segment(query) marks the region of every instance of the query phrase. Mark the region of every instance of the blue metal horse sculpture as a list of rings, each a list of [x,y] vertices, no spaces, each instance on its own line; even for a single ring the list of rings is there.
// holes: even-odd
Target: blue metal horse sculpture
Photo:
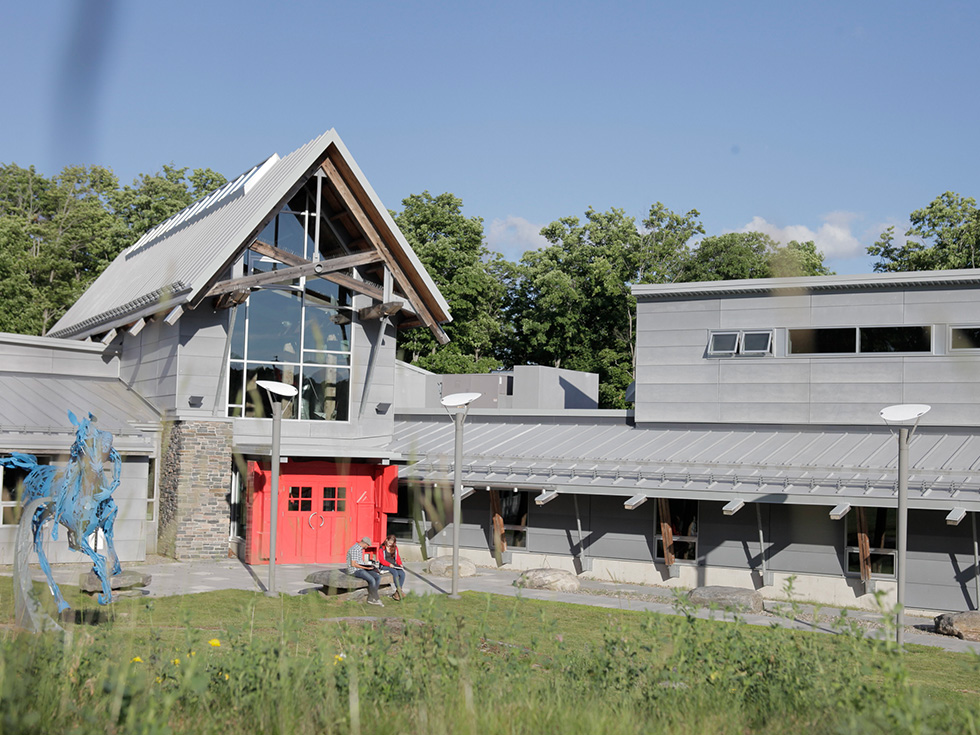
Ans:
[[[80,422],[70,410],[68,415],[76,430],[76,437],[70,451],[70,458],[64,469],[38,464],[35,455],[13,452],[10,457],[0,459],[1,465],[27,470],[22,501],[24,507],[37,498],[51,497],[50,501],[37,509],[32,520],[34,546],[60,613],[69,607],[52,576],[50,565],[44,552],[42,530],[45,523],[54,521],[51,538],[58,539],[59,524],[67,528],[69,548],[86,553],[93,561],[93,570],[102,583],[102,592],[97,599],[103,606],[112,601],[111,588],[106,559],[93,548],[88,538],[99,529],[103,530],[113,575],[119,574],[121,569],[113,542],[113,525],[118,509],[111,495],[120,483],[121,458],[112,445],[112,434],[94,428],[95,417],[91,414]],[[107,477],[106,464],[112,464],[111,478]]]

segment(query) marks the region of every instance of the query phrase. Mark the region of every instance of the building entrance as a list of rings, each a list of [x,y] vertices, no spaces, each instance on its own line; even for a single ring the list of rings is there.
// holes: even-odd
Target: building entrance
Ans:
[[[387,512],[395,510],[397,499],[394,483],[397,471],[393,466],[315,461],[293,461],[282,464],[279,481],[277,540],[277,564],[328,564],[345,562],[347,549],[359,538],[369,535],[378,545],[385,530]],[[251,564],[268,562],[271,531],[271,498],[267,489],[271,483],[271,470],[266,462],[250,462],[249,483],[249,517],[246,561]]]

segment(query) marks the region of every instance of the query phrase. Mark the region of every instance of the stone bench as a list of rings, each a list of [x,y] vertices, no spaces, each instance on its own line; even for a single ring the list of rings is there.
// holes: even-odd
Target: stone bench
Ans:
[[[152,579],[151,575],[129,570],[124,570],[119,574],[109,577],[110,585],[114,598],[143,596],[150,593],[144,588],[149,585]],[[93,571],[81,575],[79,581],[79,590],[93,596],[102,593],[102,582]]]
[[[732,609],[740,612],[759,613],[763,612],[763,601],[761,596],[757,591],[741,588],[722,586],[706,586],[696,588],[688,593],[688,599],[693,604],[706,607],[713,606],[723,609]]]
[[[329,568],[310,573],[306,578],[306,582],[321,588],[325,594],[332,595],[349,593],[368,589],[367,582],[346,572],[346,568]],[[381,587],[390,586],[390,573],[382,571]]]

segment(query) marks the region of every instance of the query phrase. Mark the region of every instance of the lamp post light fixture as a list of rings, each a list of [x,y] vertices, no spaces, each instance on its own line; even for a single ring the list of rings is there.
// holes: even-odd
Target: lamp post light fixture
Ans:
[[[441,403],[453,418],[455,426],[454,453],[453,527],[452,578],[450,599],[459,599],[458,589],[459,567],[459,547],[461,516],[462,484],[462,461],[463,425],[470,403],[481,397],[482,393],[471,392],[451,394],[442,398]]]
[[[277,532],[279,489],[282,401],[297,395],[298,391],[295,386],[277,381],[257,380],[257,385],[268,393],[273,411],[273,416],[271,474],[271,493],[270,514],[271,518],[268,586],[266,596],[276,596],[275,572],[276,568]]]
[[[899,646],[904,645],[904,610],[906,595],[906,578],[908,495],[908,461],[909,443],[920,418],[930,410],[930,406],[922,404],[904,404],[886,407],[878,413],[887,425],[896,425],[898,429],[898,499],[897,522],[897,592],[896,641]]]

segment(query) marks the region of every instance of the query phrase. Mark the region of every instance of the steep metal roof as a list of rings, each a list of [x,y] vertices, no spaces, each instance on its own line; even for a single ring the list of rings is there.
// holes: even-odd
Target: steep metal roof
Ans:
[[[350,186],[357,192],[384,240],[426,303],[412,306],[428,309],[438,323],[451,320],[447,303],[335,132],[330,130],[282,159],[275,154],[216,191],[157,226],[118,256],[50,331],[49,336],[79,338],[104,332],[185,303],[195,307],[224,269],[252,242],[273,215],[328,157],[335,162]]]
[[[894,505],[896,496],[897,439],[886,427],[741,426],[681,424],[635,426],[625,413],[587,412],[552,416],[506,415],[497,412],[472,410],[465,422],[463,480],[467,485],[556,490],[560,492],[622,496],[685,497],[726,501],[736,497],[763,502],[832,505],[843,502],[872,506]],[[944,430],[919,427],[912,440],[910,455],[910,505],[914,507],[962,507],[980,511],[980,435],[967,429]],[[444,411],[417,411],[396,416],[395,437],[391,448],[416,462],[401,470],[402,476],[451,483],[454,436],[453,423]]]

